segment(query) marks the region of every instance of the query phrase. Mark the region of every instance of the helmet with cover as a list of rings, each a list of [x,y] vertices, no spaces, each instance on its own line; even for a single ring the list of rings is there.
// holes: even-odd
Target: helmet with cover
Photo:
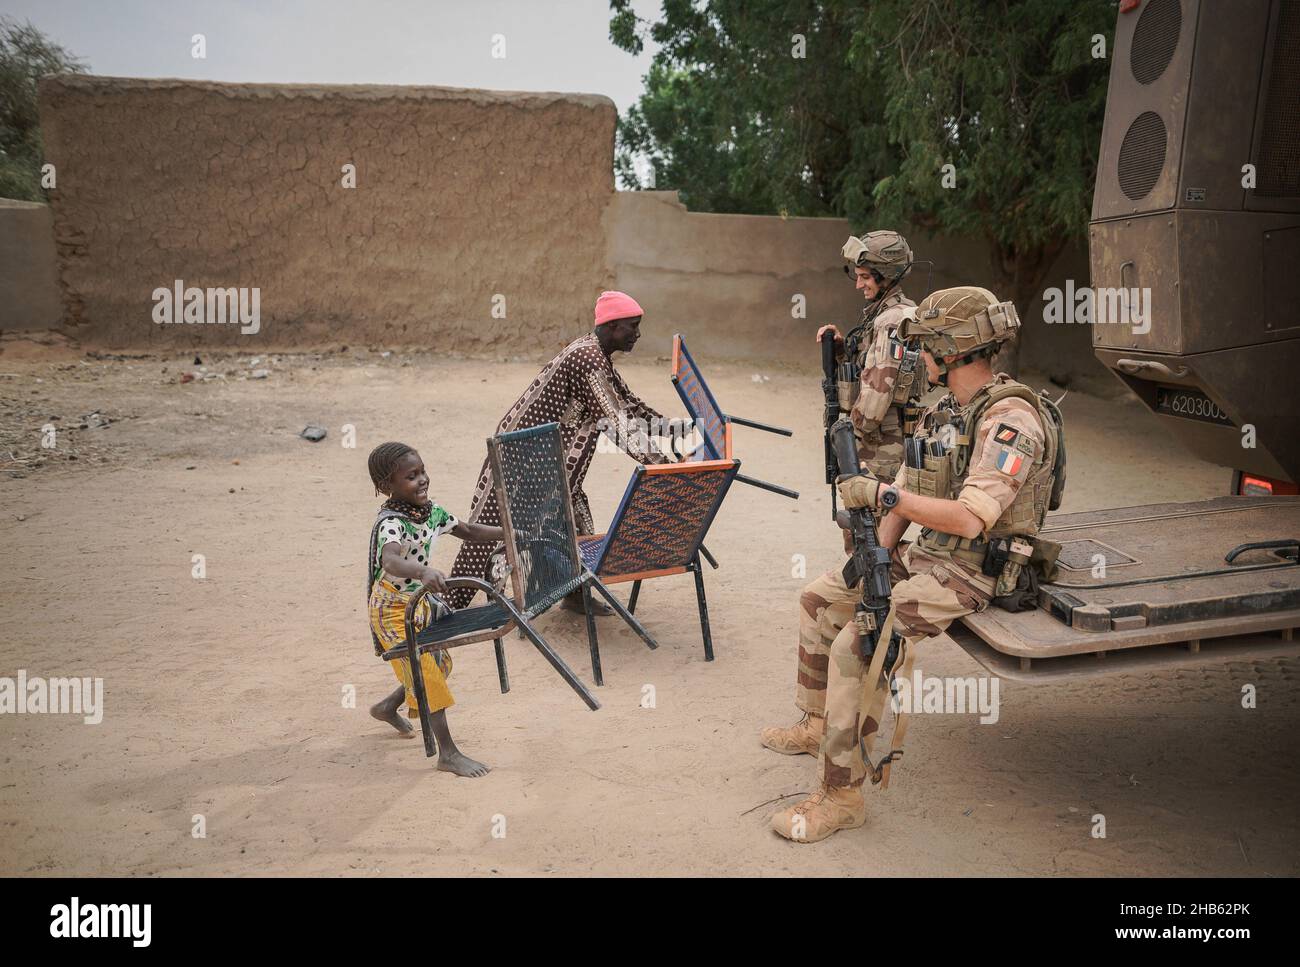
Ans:
[[[895,284],[900,281],[912,267],[913,259],[912,252],[905,238],[897,232],[886,230],[879,230],[868,233],[861,237],[850,236],[843,247],[842,254],[849,264],[844,267],[846,274],[852,276],[854,266],[869,269],[876,276],[878,282]]]
[[[918,345],[929,352],[942,374],[978,359],[992,357],[1000,344],[1016,336],[1020,322],[1014,303],[998,301],[990,290],[974,286],[963,286],[936,291],[926,297],[916,309],[914,315],[903,320],[898,331],[899,339]],[[944,363],[944,357],[959,357],[950,364]]]

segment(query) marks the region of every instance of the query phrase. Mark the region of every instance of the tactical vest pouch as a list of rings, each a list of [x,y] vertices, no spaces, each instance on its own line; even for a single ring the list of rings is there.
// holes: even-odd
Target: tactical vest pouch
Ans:
[[[847,360],[837,366],[837,390],[840,408],[844,413],[851,412],[860,392],[861,367],[855,361]]]
[[[950,463],[946,455],[939,457],[926,454],[923,459],[924,468],[904,467],[904,485],[908,491],[924,496],[944,498],[949,497],[950,474],[949,469]]]
[[[915,432],[924,409],[917,401],[908,401],[901,407],[900,418],[901,429],[905,437],[910,438]]]
[[[1062,548],[1061,544],[1035,536],[1034,541],[1034,553],[1031,559],[1031,566],[1038,574],[1042,581],[1049,582],[1056,580],[1058,573],[1058,559]]]
[[[918,400],[928,389],[928,382],[919,350],[908,349],[905,345],[900,349],[901,357],[898,371],[895,380],[892,404],[901,405],[910,400]],[[890,340],[891,350],[899,341],[894,337]]]
[[[850,383],[838,381],[837,386],[838,400],[841,411],[846,413],[851,412],[860,392],[860,383],[856,382]]]
[[[991,576],[990,567],[1000,567],[991,605],[1013,613],[1030,610],[1038,606],[1040,584],[1054,580],[1057,573],[1057,559],[1061,550],[1061,544],[1039,538],[1014,537],[998,539],[990,542],[984,565],[984,573]]]

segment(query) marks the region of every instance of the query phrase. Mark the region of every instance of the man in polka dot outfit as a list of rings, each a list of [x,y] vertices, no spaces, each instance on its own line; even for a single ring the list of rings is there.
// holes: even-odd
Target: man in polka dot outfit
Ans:
[[[642,420],[649,426],[662,426],[663,417],[633,394],[610,360],[614,351],[630,352],[638,339],[643,310],[634,299],[622,292],[606,291],[596,301],[594,331],[572,342],[545,366],[497,425],[496,434],[557,422],[560,426],[577,531],[582,534],[594,534],[594,523],[583,483],[602,428],[627,453],[642,464],[673,462],[673,457],[655,448],[654,443],[663,438],[630,431],[628,426]],[[485,459],[470,507],[469,522],[497,525],[500,521],[493,471]],[[449,576],[486,578],[493,544],[464,543]],[[450,607],[464,608],[475,594],[474,589],[452,589],[446,597]],[[581,597],[566,599],[565,607],[581,611]],[[593,602],[593,609],[602,614],[610,612],[606,605]]]

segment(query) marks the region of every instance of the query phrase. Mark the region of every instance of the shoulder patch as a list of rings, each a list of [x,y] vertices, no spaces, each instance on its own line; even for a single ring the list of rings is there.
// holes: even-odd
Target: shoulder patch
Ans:
[[[1020,437],[1020,430],[1013,426],[1003,423],[999,423],[994,434],[994,438],[996,442],[1006,447],[1016,444]]]
[[[1021,436],[1015,444],[1015,448],[1028,456],[1032,458],[1035,453],[1035,443],[1030,437]]]
[[[1012,477],[1016,476],[1023,464],[1023,456],[1011,448],[1003,447],[996,458],[996,466],[999,472]]]

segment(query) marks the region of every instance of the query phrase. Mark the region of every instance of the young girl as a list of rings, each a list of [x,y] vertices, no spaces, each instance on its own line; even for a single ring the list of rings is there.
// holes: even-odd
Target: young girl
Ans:
[[[498,542],[504,539],[502,527],[460,522],[428,498],[429,478],[418,452],[403,443],[389,442],[374,448],[367,465],[377,494],[389,496],[381,508],[371,535],[368,571],[369,618],[376,655],[405,643],[404,614],[412,594],[424,586],[435,592],[423,598],[414,619],[417,632],[449,610],[438,595],[446,593],[445,576],[431,566],[433,549],[440,535],[449,532],[463,541]],[[485,776],[488,767],[462,754],[450,736],[445,710],[455,703],[446,681],[452,666],[449,651],[420,654],[421,669],[438,750],[437,769],[468,777]],[[393,726],[404,737],[414,736],[414,728],[397,713],[404,696],[410,718],[419,716],[408,657],[389,662],[402,686],[371,708],[372,716]]]

